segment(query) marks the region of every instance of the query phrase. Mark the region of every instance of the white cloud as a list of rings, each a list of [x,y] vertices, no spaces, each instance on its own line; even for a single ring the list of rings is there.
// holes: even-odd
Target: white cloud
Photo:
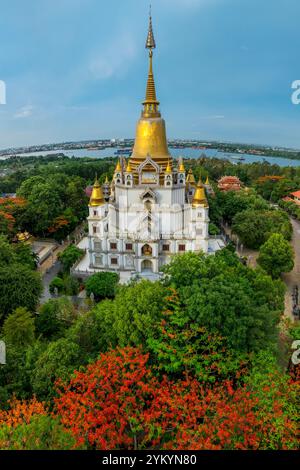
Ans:
[[[127,65],[137,56],[137,47],[136,42],[132,36],[126,33],[122,34],[109,45],[104,48],[100,51],[97,51],[90,60],[88,68],[93,78],[103,80],[110,78],[120,73],[125,70]]]
[[[14,115],[14,118],[17,119],[26,118],[31,116],[33,112],[34,107],[31,105],[21,107]]]

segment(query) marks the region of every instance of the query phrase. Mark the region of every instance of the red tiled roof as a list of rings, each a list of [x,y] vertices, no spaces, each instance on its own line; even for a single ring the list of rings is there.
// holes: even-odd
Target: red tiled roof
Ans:
[[[291,195],[295,197],[300,198],[300,190],[290,193]]]
[[[218,183],[227,184],[241,184],[241,182],[238,177],[234,176],[222,176],[218,182]]]

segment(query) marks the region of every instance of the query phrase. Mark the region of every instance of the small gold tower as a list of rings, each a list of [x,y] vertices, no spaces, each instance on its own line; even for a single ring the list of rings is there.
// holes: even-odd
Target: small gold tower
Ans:
[[[102,189],[97,177],[96,178],[90,199],[89,205],[93,207],[98,206],[105,204],[105,201]]]

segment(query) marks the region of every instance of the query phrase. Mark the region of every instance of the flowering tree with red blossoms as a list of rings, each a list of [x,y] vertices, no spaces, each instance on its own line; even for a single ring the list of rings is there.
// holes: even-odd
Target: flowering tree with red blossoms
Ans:
[[[165,377],[160,381],[154,376],[148,363],[148,355],[142,353],[141,349],[128,347],[101,354],[100,359],[89,365],[85,372],[76,372],[68,384],[58,383],[59,396],[56,400],[56,413],[65,427],[71,430],[79,446],[85,445],[98,449],[134,449],[153,448],[194,450],[207,449],[281,449],[297,448],[296,424],[288,410],[285,409],[286,393],[270,381],[269,389],[258,394],[248,386],[234,389],[229,381],[210,387],[201,385],[196,379],[186,377],[173,383]],[[289,400],[296,394],[295,384],[290,384],[288,390]]]

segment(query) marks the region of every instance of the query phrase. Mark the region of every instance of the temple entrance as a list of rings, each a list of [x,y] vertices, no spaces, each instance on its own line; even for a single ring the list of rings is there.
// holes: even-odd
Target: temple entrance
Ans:
[[[142,272],[153,272],[153,268],[152,261],[148,260],[143,260],[141,266]]]
[[[152,249],[150,245],[147,244],[142,247],[142,255],[145,256],[151,256],[152,254]]]

